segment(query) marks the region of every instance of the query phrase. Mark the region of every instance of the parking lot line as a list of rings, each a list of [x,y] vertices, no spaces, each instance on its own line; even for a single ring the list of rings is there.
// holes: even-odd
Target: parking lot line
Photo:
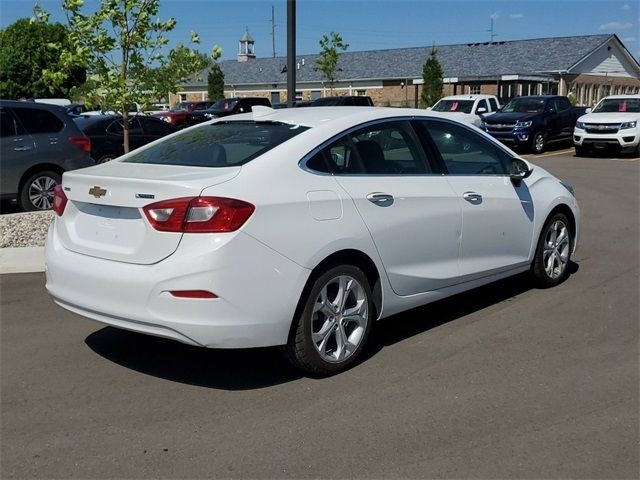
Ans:
[[[548,157],[552,156],[563,155],[570,152],[572,152],[575,150],[572,148],[568,148],[570,149],[561,150],[545,154],[537,155],[529,154],[531,155],[525,155],[524,158],[531,159],[535,159]]]

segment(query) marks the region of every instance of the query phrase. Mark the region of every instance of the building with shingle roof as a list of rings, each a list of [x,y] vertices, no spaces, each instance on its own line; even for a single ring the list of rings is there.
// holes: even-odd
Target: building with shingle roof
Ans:
[[[565,94],[572,92],[580,104],[591,105],[604,95],[622,93],[636,93],[640,91],[640,65],[615,34],[591,35],[448,45],[436,46],[437,57],[444,71],[444,94],[484,93],[497,95],[503,102],[517,95],[538,94]],[[370,95],[377,105],[417,105],[422,81],[422,69],[432,46],[341,53],[338,65],[338,79],[332,91],[314,67],[318,54],[298,55],[297,60],[296,82],[298,99],[307,100],[329,95]],[[268,96],[274,104],[285,100],[286,93],[286,57],[265,58],[245,57],[249,44],[253,54],[253,40],[247,32],[240,42],[238,61],[229,60],[219,63],[225,77],[225,96]],[[183,99],[203,99],[207,89],[207,70],[186,81],[179,93]]]

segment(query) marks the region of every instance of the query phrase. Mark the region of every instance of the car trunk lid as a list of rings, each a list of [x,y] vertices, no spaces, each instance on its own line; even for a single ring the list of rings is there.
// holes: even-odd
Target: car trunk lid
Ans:
[[[62,244],[68,249],[78,253],[111,260],[141,264],[151,264],[156,263],[171,255],[177,249],[183,233],[157,231],[150,225],[142,209],[146,205],[168,199],[199,196],[202,189],[228,181],[238,175],[242,167],[209,168],[185,166],[139,164],[114,161],[91,168],[64,173],[63,188],[68,200],[63,216],[57,219],[57,228]]]

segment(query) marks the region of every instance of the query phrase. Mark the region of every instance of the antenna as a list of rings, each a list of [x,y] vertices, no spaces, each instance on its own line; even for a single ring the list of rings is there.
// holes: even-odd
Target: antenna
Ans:
[[[493,14],[490,18],[490,29],[489,29],[486,31],[490,33],[490,42],[493,43],[494,41],[495,36],[497,36],[498,35],[494,33],[494,21]]]
[[[276,27],[274,15],[274,7],[272,4],[271,9],[271,25],[272,33],[271,31],[272,41],[272,50],[273,58],[277,57],[276,56],[275,43],[275,27]]]

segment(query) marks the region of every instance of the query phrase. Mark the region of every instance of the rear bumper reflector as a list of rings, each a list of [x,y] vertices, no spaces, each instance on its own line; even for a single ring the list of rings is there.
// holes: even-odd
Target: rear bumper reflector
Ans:
[[[207,299],[218,298],[218,296],[211,292],[203,290],[178,290],[169,292],[173,297],[182,298]]]

